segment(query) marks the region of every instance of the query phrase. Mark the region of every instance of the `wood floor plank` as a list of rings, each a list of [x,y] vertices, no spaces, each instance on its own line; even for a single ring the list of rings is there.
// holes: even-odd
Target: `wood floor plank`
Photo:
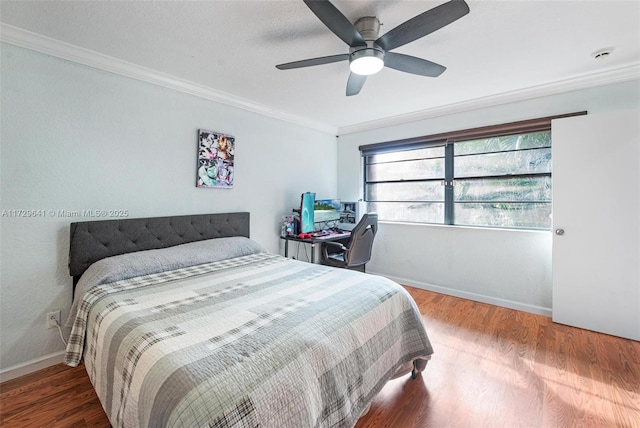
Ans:
[[[452,304],[448,295],[429,300],[427,292],[409,289],[419,305],[436,352],[422,377],[425,390],[424,403],[413,410],[416,423],[407,427],[489,426],[494,427],[598,427],[640,427],[639,375],[640,361],[637,355],[640,343],[615,337],[552,323],[549,318],[490,306],[483,313],[482,304],[458,299]],[[384,426],[387,415],[403,411],[405,398],[387,393],[392,387],[388,385],[375,399],[370,413],[359,421],[357,428]],[[464,305],[475,310],[465,310]]]
[[[424,373],[414,380],[407,376],[390,381],[374,399],[370,411],[357,423],[356,428],[500,427],[609,427],[640,428],[640,342],[633,341],[553,323],[549,318],[407,287],[419,307],[435,352]],[[0,427],[86,427],[107,428],[109,423],[83,366],[75,368],[59,365],[0,384]]]

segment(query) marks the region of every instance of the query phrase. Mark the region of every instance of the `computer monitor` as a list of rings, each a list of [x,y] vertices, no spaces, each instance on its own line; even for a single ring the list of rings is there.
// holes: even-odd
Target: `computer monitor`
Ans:
[[[314,219],[315,223],[321,223],[334,222],[340,219],[341,211],[341,207],[340,200],[336,199],[319,199],[315,201],[314,210]]]
[[[300,215],[300,233],[310,233],[315,231],[314,218],[315,193],[308,192],[301,194]]]
[[[346,201],[341,201],[341,216],[338,225],[339,228],[343,230],[352,230],[362,217],[367,211],[367,207],[366,202],[362,201],[356,201],[352,202]]]

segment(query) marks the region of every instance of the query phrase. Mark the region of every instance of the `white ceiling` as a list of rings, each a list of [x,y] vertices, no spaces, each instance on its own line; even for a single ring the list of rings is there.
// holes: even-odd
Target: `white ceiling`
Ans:
[[[449,106],[471,107],[486,100],[529,98],[550,88],[559,91],[577,81],[588,84],[640,77],[640,1],[489,1],[467,0],[471,13],[446,27],[394,51],[428,59],[449,67],[439,78],[416,76],[385,68],[382,72],[369,77],[359,96],[345,97],[345,89],[349,71],[347,62],[283,71],[275,69],[276,64],[348,52],[348,47],[324,26],[301,0],[249,1],[11,1],[1,0],[0,20],[3,24],[3,41],[8,42],[7,29],[22,29],[120,60],[155,71],[205,91],[209,89],[232,104],[285,117],[335,132],[372,128],[381,123],[413,117]],[[352,22],[363,16],[377,16],[382,23],[380,34],[445,1],[407,1],[337,0],[332,3]],[[605,47],[616,48],[606,59],[594,60],[591,53]]]

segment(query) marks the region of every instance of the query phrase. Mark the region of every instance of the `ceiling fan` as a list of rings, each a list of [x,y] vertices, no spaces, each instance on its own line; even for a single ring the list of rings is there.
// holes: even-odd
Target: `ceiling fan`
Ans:
[[[304,0],[305,3],[318,18],[335,34],[349,46],[349,53],[315,58],[276,65],[278,69],[285,70],[319,65],[349,60],[351,72],[347,83],[346,96],[357,95],[365,83],[367,76],[379,72],[384,66],[405,72],[424,76],[437,77],[447,69],[442,65],[423,59],[390,51],[427,35],[453,22],[470,12],[465,0],[452,0],[427,11],[405,22],[379,37],[380,21],[375,17],[362,17],[353,24],[328,0]]]

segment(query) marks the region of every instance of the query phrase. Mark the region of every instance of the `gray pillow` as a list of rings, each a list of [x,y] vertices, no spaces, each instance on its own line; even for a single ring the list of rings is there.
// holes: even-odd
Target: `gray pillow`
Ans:
[[[178,269],[257,253],[265,252],[267,251],[256,242],[246,237],[226,237],[199,241],[166,248],[134,252],[105,258],[94,263],[86,270],[79,280],[75,290],[74,300],[66,323],[67,327],[71,327],[77,313],[78,306],[87,290],[97,285],[154,273]]]

